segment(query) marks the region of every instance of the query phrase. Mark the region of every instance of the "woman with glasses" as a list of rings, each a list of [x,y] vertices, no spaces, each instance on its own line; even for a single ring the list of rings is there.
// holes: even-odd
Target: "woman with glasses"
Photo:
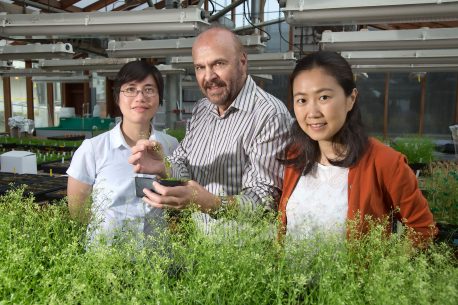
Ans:
[[[69,176],[67,190],[69,211],[72,217],[90,223],[89,230],[90,242],[102,237],[109,245],[115,240],[128,236],[142,237],[141,233],[154,234],[155,230],[161,230],[165,224],[161,209],[153,208],[144,204],[141,198],[136,197],[133,166],[127,162],[131,152],[131,147],[135,145],[138,140],[148,139],[161,145],[164,155],[170,155],[178,145],[178,140],[162,132],[154,130],[152,121],[159,107],[162,103],[164,86],[162,76],[156,67],[144,61],[134,61],[126,64],[118,72],[115,83],[115,100],[122,114],[122,121],[111,130],[90,139],[86,139],[74,154],[71,164],[67,172]]]

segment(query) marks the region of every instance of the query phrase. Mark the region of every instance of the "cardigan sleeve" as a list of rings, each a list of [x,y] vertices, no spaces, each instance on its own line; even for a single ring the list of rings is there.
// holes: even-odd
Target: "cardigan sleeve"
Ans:
[[[400,221],[407,226],[411,228],[420,235],[418,236],[422,241],[426,241],[434,237],[437,233],[437,229],[434,222],[433,217],[427,202],[418,186],[417,179],[413,172],[408,165],[404,156],[399,153],[395,153],[394,158],[387,158],[386,162],[393,162],[389,165],[384,167],[385,174],[384,177],[386,190],[392,201],[394,207],[399,213],[401,217]]]

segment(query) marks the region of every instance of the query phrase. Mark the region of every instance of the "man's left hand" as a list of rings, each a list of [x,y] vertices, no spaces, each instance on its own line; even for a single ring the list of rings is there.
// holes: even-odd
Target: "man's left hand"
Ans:
[[[220,204],[219,197],[214,195],[206,190],[203,186],[192,180],[186,182],[186,184],[182,186],[167,187],[162,185],[155,181],[153,182],[153,186],[157,194],[148,189],[144,189],[145,196],[143,197],[143,201],[153,207],[159,208],[182,209],[194,204],[203,212],[206,213],[219,208]]]

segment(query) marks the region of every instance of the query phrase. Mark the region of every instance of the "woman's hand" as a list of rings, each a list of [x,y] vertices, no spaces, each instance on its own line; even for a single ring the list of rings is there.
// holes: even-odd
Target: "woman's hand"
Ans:
[[[136,145],[132,147],[131,151],[132,155],[128,158],[128,162],[134,166],[134,172],[138,173],[142,173],[153,174],[163,177],[167,177],[166,168],[164,162],[164,156],[161,144],[157,141],[143,140],[139,140]]]

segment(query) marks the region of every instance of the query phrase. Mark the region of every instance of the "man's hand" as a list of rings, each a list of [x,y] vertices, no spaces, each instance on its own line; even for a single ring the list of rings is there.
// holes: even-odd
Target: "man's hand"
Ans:
[[[128,162],[134,166],[134,172],[138,173],[142,173],[153,174],[163,177],[167,177],[164,161],[164,156],[161,144],[159,142],[147,140],[139,140],[136,144],[131,150],[132,154],[128,159]]]
[[[159,208],[182,209],[194,204],[203,212],[207,213],[213,210],[218,209],[221,203],[218,196],[216,196],[206,190],[203,186],[192,180],[190,180],[183,186],[167,187],[162,185],[157,182],[153,182],[153,186],[157,194],[145,188],[144,190],[145,196],[143,199],[146,203],[153,207]]]

